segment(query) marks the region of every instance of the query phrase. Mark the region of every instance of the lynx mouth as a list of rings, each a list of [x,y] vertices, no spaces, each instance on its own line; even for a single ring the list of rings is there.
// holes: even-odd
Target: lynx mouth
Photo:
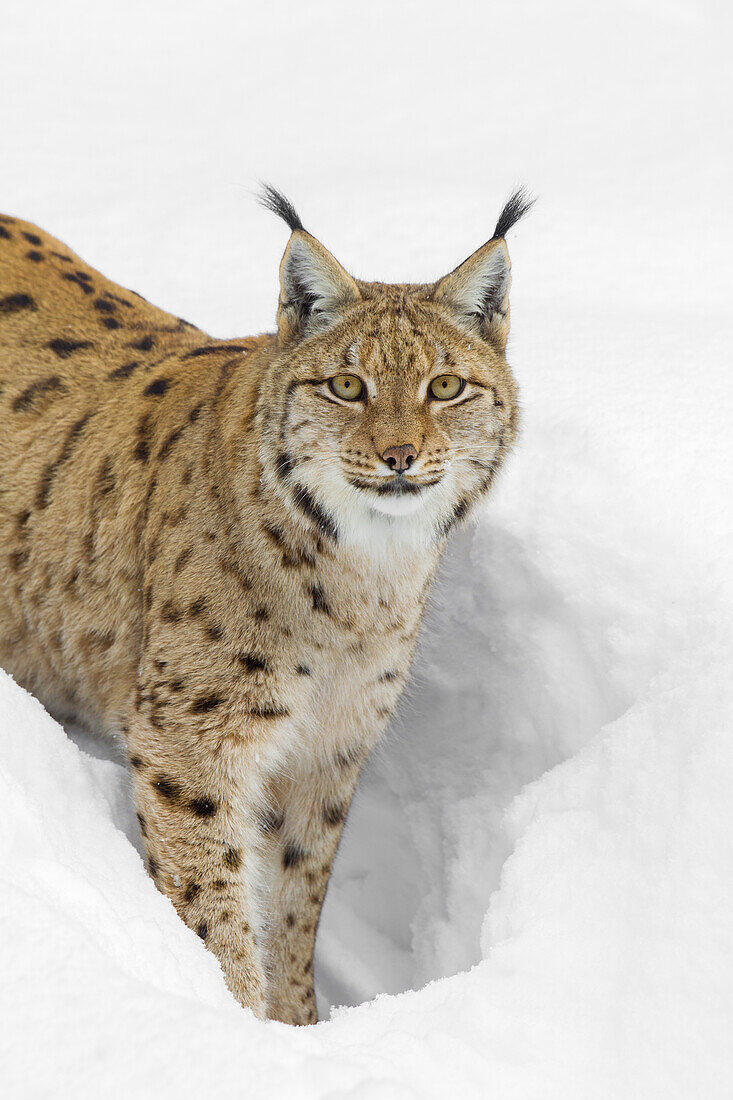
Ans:
[[[441,481],[440,477],[426,481],[418,482],[408,479],[403,474],[399,474],[394,477],[387,479],[373,480],[375,481],[353,478],[349,479],[349,483],[354,487],[361,490],[371,492],[383,497],[394,497],[398,498],[403,496],[418,495],[426,489],[436,485]]]

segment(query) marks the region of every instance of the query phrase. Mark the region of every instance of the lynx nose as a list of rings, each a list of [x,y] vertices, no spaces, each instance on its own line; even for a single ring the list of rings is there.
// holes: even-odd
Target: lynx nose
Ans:
[[[389,448],[381,455],[384,462],[396,473],[402,473],[409,468],[417,457],[418,453],[414,446],[410,444],[404,444],[402,445]]]

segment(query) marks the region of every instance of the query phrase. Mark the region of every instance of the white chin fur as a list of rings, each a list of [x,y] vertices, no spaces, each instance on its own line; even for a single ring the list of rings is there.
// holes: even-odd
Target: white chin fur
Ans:
[[[321,464],[314,461],[302,469],[301,478],[317,499],[332,515],[338,525],[340,546],[353,546],[386,564],[402,560],[394,551],[408,548],[421,553],[434,545],[436,531],[453,510],[456,495],[452,471],[447,473],[438,485],[426,489],[419,495],[381,497],[348,485],[334,463],[326,461]]]
[[[373,510],[388,516],[406,516],[415,514],[423,507],[424,501],[421,493],[408,496],[384,496],[369,501]]]

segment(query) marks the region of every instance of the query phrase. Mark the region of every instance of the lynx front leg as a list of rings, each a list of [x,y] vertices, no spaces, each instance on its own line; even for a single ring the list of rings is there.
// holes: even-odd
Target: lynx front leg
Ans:
[[[169,896],[183,920],[195,931],[219,959],[229,988],[240,1003],[262,1018],[266,1017],[266,993],[262,959],[260,897],[261,857],[255,807],[261,805],[264,786],[254,750],[235,739],[226,742],[216,754],[176,749],[173,730],[162,737],[159,732],[137,730],[130,736],[130,759],[133,772],[139,822],[145,846],[149,872],[160,889]]]
[[[316,931],[331,869],[361,764],[361,754],[341,752],[331,761],[320,762],[313,758],[293,762],[288,778],[271,788],[268,812],[261,822],[269,868],[269,893],[265,964],[268,977],[268,1017],[292,1024],[308,1024],[317,1022],[313,977],[313,959]]]

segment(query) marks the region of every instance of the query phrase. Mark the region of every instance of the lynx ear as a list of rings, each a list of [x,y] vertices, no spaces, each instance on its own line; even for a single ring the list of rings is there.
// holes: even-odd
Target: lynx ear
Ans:
[[[462,264],[438,283],[434,293],[434,300],[442,302],[458,315],[462,322],[475,328],[486,338],[498,343],[502,351],[506,345],[509,328],[509,301],[508,297],[511,279],[509,255],[504,239],[492,239],[480,248]]]
[[[327,327],[338,319],[341,310],[361,297],[357,284],[332,255],[319,241],[306,231],[294,207],[283,195],[270,185],[263,185],[260,200],[265,207],[280,216],[290,228],[292,233],[280,266],[280,298],[278,312],[278,327],[281,340],[286,341],[297,336],[303,336]]]
[[[458,267],[436,284],[433,293],[434,300],[442,302],[456,313],[463,323],[470,325],[503,351],[506,345],[509,329],[509,292],[511,281],[511,267],[504,237],[513,225],[528,212],[534,202],[523,188],[518,188],[507,201],[499,217],[492,238]]]
[[[282,335],[306,334],[326,328],[337,320],[344,307],[360,298],[360,293],[354,280],[327,250],[313,237],[304,230],[296,230],[291,237],[280,265],[280,282],[281,290],[278,317],[278,324]]]

